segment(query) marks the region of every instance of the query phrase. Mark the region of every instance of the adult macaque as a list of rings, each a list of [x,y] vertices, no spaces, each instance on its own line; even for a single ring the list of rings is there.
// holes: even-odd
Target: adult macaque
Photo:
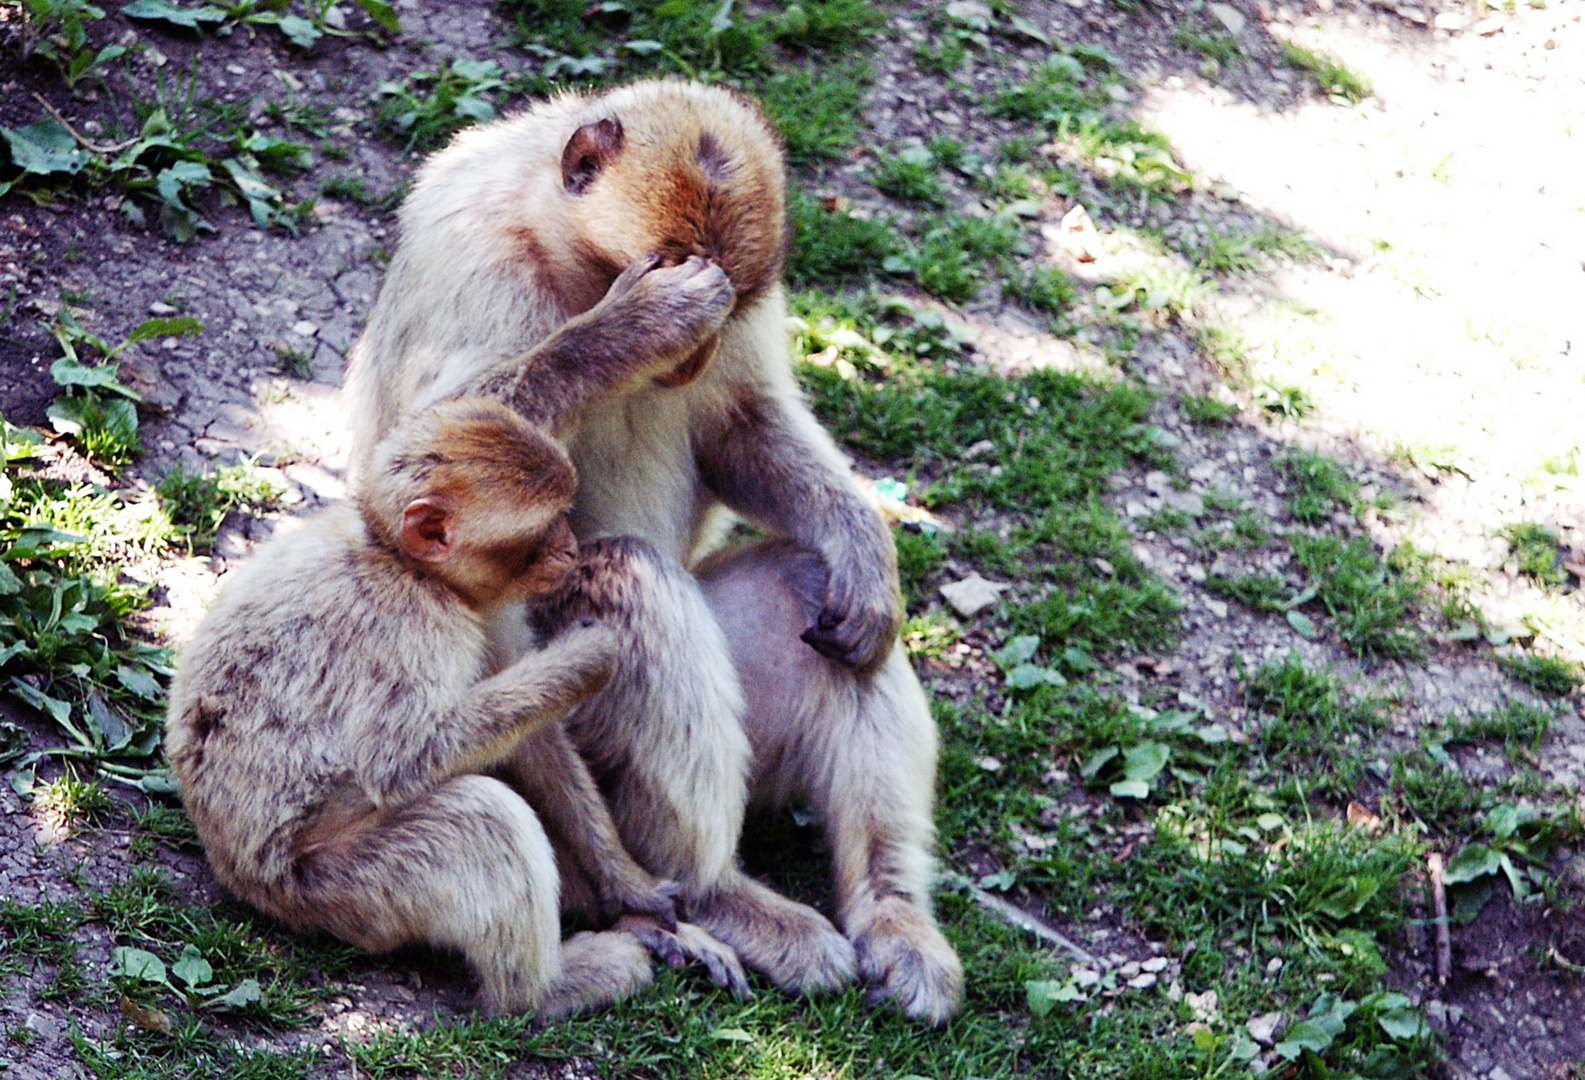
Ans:
[[[650,872],[682,883],[686,912],[787,990],[834,988],[858,974],[912,1017],[943,1023],[961,1003],[961,965],[932,920],[928,897],[935,734],[926,699],[897,641],[900,602],[891,534],[854,485],[845,460],[802,402],[790,371],[780,277],[786,249],[783,163],[776,139],[753,104],[718,87],[649,81],[596,97],[562,95],[519,116],[466,132],[425,165],[401,213],[402,241],[350,367],[347,395],[355,420],[355,464],[405,415],[456,394],[489,394],[565,442],[581,477],[570,520],[585,547],[577,568],[553,597],[530,604],[530,625],[545,633],[591,613],[609,621],[622,638],[612,682],[573,711],[566,727],[605,791],[624,842]],[[750,791],[760,802],[807,797],[822,815],[835,852],[838,913],[846,938],[818,914],[743,876],[734,859]],[[717,539],[723,504],[782,539],[711,558],[702,590],[697,563]],[[510,619],[495,625],[500,648],[530,637]]]
[[[487,632],[493,613],[556,590],[574,564],[578,548],[565,516],[575,492],[575,472],[562,449],[496,401],[446,401],[413,417],[375,450],[354,497],[266,545],[235,574],[185,650],[170,696],[166,746],[185,804],[220,881],[235,894],[297,930],[321,929],[374,952],[418,942],[459,949],[481,978],[483,1003],[493,1010],[553,1016],[610,1002],[649,983],[652,971],[640,937],[672,962],[700,954],[718,980],[743,988],[732,957],[693,927],[673,938],[675,888],[638,868],[621,845],[597,790],[555,720],[608,683],[618,635],[593,621],[576,621],[499,671]],[[561,942],[557,867],[547,831],[520,792],[481,771],[492,768],[534,792],[608,914],[624,916],[635,932],[585,933]]]

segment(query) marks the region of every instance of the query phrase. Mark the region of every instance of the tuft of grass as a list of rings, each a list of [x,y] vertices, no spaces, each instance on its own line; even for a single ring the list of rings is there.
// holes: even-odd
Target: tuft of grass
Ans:
[[[903,201],[912,202],[934,207],[945,207],[949,201],[947,189],[938,172],[938,163],[934,154],[924,146],[910,145],[878,158],[871,176],[873,184],[883,193]]]
[[[1445,742],[1498,742],[1509,754],[1537,752],[1557,715],[1553,708],[1536,706],[1520,700],[1508,700],[1496,709],[1472,713],[1465,718],[1449,721]]]
[[[1019,234],[1013,222],[1002,216],[981,218],[947,214],[928,218],[920,224],[920,236],[907,260],[921,288],[945,301],[958,304],[970,300],[984,283],[984,266],[989,259],[1000,263],[1018,250]]]
[[[213,472],[190,472],[180,462],[158,482],[155,489],[162,505],[173,524],[177,536],[185,542],[190,553],[205,553],[212,547],[217,532],[229,513],[237,509],[261,510],[275,508],[286,491],[279,481],[261,473],[250,464],[221,467]]]
[[[858,140],[858,112],[870,77],[868,67],[861,62],[853,61],[835,65],[804,66],[776,72],[758,86],[761,105],[784,140],[788,160],[795,165],[842,158]]]
[[[1293,591],[1282,579],[1259,573],[1234,576],[1212,575],[1205,580],[1208,591],[1235,600],[1256,611],[1274,613],[1286,610]]]
[[[1229,66],[1243,57],[1243,51],[1235,38],[1223,32],[1200,33],[1186,23],[1182,23],[1173,31],[1172,40],[1175,45],[1197,52],[1203,57],[1221,67]]]
[[[1333,56],[1322,54],[1292,43],[1283,43],[1282,63],[1309,72],[1327,95],[1348,103],[1358,103],[1371,95],[1372,89],[1368,80],[1354,73],[1340,60]]]
[[[1360,657],[1416,657],[1424,653],[1423,633],[1412,619],[1423,598],[1423,584],[1410,567],[1399,569],[1384,563],[1369,540],[1359,538],[1346,540],[1331,536],[1294,535],[1290,540],[1295,556],[1334,621],[1335,629],[1351,652]]]
[[[1498,534],[1507,541],[1518,563],[1519,571],[1544,587],[1566,585],[1567,574],[1562,565],[1558,533],[1546,526],[1532,522],[1520,522],[1503,527]]]
[[[1276,468],[1288,481],[1292,489],[1289,500],[1290,510],[1295,520],[1308,524],[1317,524],[1326,521],[1336,509],[1352,509],[1358,485],[1349,476],[1341,464],[1320,454],[1295,449],[1289,451],[1274,462]]]
[[[1383,724],[1383,703],[1368,696],[1350,698],[1330,670],[1309,668],[1296,653],[1289,653],[1279,662],[1265,664],[1248,677],[1244,689],[1247,703],[1262,718],[1261,746],[1271,762],[1307,782],[1321,779],[1331,794],[1342,797],[1350,793],[1365,773],[1361,751],[1367,736]]]
[[[412,72],[397,80],[384,82],[374,91],[381,102],[377,123],[378,129],[408,150],[428,151],[439,147],[455,132],[472,124],[492,120],[496,114],[494,98],[509,87],[504,72],[495,61],[458,59],[442,63],[434,72]]]
[[[1227,424],[1238,414],[1239,408],[1236,403],[1228,402],[1212,394],[1188,394],[1183,397],[1181,405],[1185,418],[1198,427],[1214,427]]]
[[[1529,654],[1516,656],[1499,656],[1499,665],[1509,677],[1526,684],[1540,692],[1552,696],[1560,697],[1568,695],[1585,682],[1585,672],[1578,663],[1556,656]]]
[[[1071,277],[1054,266],[1039,265],[1021,274],[1008,277],[1003,283],[1004,292],[1032,309],[1054,315],[1069,311],[1078,301],[1078,289]]]
[[[894,227],[890,221],[861,218],[846,210],[827,208],[821,200],[796,189],[791,192],[788,206],[792,240],[787,273],[793,287],[804,288],[814,285],[837,285],[851,280],[872,277],[895,251]]]

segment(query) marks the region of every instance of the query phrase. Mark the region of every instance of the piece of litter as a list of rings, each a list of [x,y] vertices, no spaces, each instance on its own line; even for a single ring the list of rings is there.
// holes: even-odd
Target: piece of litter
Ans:
[[[957,582],[939,587],[941,594],[961,618],[970,619],[997,603],[1002,592],[1009,588],[1008,584],[989,581],[976,572]]]

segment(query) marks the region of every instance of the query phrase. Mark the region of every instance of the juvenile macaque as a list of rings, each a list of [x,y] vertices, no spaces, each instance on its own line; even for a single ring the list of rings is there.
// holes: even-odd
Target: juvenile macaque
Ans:
[[[348,373],[358,464],[403,416],[460,393],[494,396],[564,441],[581,477],[570,520],[584,546],[577,568],[552,596],[529,602],[528,629],[507,619],[495,624],[497,646],[508,652],[586,616],[607,620],[622,640],[610,684],[573,710],[566,727],[606,794],[623,841],[651,873],[681,882],[685,912],[786,990],[834,988],[858,975],[911,1016],[940,1024],[959,1008],[960,962],[933,922],[928,900],[935,734],[926,699],[896,639],[901,610],[892,537],[853,483],[846,461],[803,403],[791,375],[780,278],[786,249],[783,163],[776,137],[751,102],[721,89],[674,81],[639,83],[596,97],[562,95],[516,117],[466,132],[425,165],[401,214],[403,238]],[[823,917],[744,876],[735,857],[749,795],[766,804],[805,797],[822,816],[833,844],[840,935]],[[724,506],[781,538],[699,562],[720,535]]]
[[[593,782],[555,721],[609,681],[618,635],[593,621],[574,621],[506,667],[496,663],[487,627],[504,605],[518,605],[560,587],[578,553],[565,516],[575,492],[575,472],[562,449],[496,401],[462,398],[416,414],[375,450],[352,503],[337,505],[265,546],[237,572],[184,651],[170,697],[166,747],[187,808],[222,885],[294,929],[321,929],[374,952],[418,942],[459,949],[481,978],[483,1003],[493,1010],[553,1016],[610,1002],[649,983],[652,971],[640,936],[673,962],[702,952],[718,981],[743,982],[724,950],[691,927],[673,939],[675,886],[652,879],[623,850]],[[623,915],[636,932],[584,933],[561,942],[556,861],[547,831],[520,791],[531,788],[608,916]],[[494,767],[506,781],[481,774]]]

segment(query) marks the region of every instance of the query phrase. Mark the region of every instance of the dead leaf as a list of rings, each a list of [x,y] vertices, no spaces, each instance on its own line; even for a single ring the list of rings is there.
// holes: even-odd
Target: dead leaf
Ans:
[[[1063,217],[1061,224],[1063,242],[1069,253],[1079,262],[1093,262],[1103,254],[1100,234],[1083,204],[1075,204]]]
[[[1362,805],[1356,802],[1350,802],[1346,809],[1346,822],[1349,827],[1362,829],[1373,834],[1379,832],[1382,826],[1381,818]]]
[[[125,1018],[135,1026],[145,1030],[168,1034],[172,1029],[172,1022],[168,1014],[156,1008],[142,1006],[133,1002],[123,994],[119,1000],[119,1007]]]

